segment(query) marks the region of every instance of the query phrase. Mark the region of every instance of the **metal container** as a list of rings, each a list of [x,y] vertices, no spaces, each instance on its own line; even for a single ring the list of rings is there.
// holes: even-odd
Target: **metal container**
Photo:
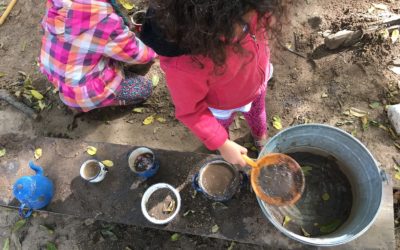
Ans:
[[[383,194],[383,181],[387,180],[385,173],[378,168],[377,163],[366,147],[358,140],[349,134],[337,128],[325,125],[317,124],[308,124],[292,127],[280,132],[272,138],[263,149],[259,157],[274,152],[283,153],[306,152],[322,152],[344,163],[342,171],[346,176],[350,183],[352,191],[352,205],[350,214],[347,220],[339,227],[334,231],[325,235],[313,237],[307,237],[294,233],[283,226],[282,221],[278,221],[273,212],[275,208],[258,199],[259,204],[264,214],[273,225],[284,234],[293,239],[306,244],[317,246],[335,246],[347,243],[362,235],[373,223],[380,207]]]
[[[144,147],[139,147],[131,152],[128,156],[128,164],[130,169],[138,176],[146,179],[152,177],[157,173],[160,166],[155,154],[151,149]],[[140,156],[145,154],[149,154],[152,155],[152,162],[148,167],[148,168],[143,171],[137,171],[134,166],[136,161]]]
[[[198,192],[202,193],[206,198],[216,201],[225,201],[230,200],[233,196],[238,190],[242,181],[246,175],[241,172],[233,165],[225,161],[221,158],[216,159],[210,160],[203,164],[200,169],[198,173],[193,176],[192,184],[194,189]],[[208,191],[206,183],[209,182],[218,182],[218,179],[208,179],[211,177],[206,177],[204,173],[212,167],[214,167],[218,164],[218,167],[223,167],[231,173],[233,177],[230,184],[227,188],[224,193],[220,194],[213,194]],[[221,178],[225,178],[222,175]]]

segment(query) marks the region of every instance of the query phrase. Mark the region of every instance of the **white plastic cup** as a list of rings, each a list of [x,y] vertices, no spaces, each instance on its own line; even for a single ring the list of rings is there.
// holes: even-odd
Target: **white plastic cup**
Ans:
[[[163,225],[161,224],[166,224],[170,222],[176,217],[180,210],[181,206],[181,197],[179,193],[175,188],[170,185],[166,183],[159,183],[151,186],[146,190],[142,198],[141,203],[141,209],[143,214],[147,220],[154,224]],[[160,189],[164,189],[164,188],[168,189],[173,192],[176,198],[176,209],[172,215],[166,219],[162,220],[159,220],[149,215],[149,214],[146,208],[146,205],[150,196],[156,191]]]

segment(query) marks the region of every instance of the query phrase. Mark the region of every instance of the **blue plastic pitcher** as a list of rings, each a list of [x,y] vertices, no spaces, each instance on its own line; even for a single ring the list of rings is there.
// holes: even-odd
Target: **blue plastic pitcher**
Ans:
[[[13,193],[17,200],[18,199],[21,204],[19,208],[19,212],[20,216],[24,218],[28,218],[32,214],[33,210],[40,209],[48,205],[50,202],[54,194],[54,186],[52,181],[48,178],[43,175],[43,169],[39,166],[35,165],[31,160],[29,163],[30,168],[36,172],[36,175],[30,176],[24,176],[20,178],[14,183],[13,188]],[[24,213],[24,209],[28,209],[26,213]]]

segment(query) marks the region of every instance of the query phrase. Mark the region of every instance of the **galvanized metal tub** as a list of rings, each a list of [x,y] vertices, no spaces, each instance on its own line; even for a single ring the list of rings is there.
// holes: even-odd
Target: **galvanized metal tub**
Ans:
[[[377,163],[372,155],[364,145],[358,140],[349,134],[337,128],[330,126],[318,124],[308,124],[292,127],[280,132],[272,138],[263,149],[259,157],[261,157],[268,153],[278,152],[279,153],[312,152],[316,151],[324,153],[346,163],[345,169],[341,169],[345,174],[351,185],[353,199],[351,211],[347,220],[338,228],[333,232],[326,235],[314,237],[306,237],[303,235],[294,233],[288,230],[282,225],[282,221],[278,221],[273,212],[274,208],[258,199],[259,204],[264,214],[273,225],[284,234],[293,239],[306,244],[317,246],[335,246],[347,243],[355,239],[367,231],[374,221],[376,217],[381,204],[382,198],[384,174],[378,167]]]

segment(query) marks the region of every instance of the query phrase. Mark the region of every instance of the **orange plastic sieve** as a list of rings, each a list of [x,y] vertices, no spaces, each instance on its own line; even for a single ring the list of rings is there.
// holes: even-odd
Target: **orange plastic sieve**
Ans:
[[[299,164],[294,159],[287,155],[279,153],[270,153],[255,161],[250,158],[246,155],[242,155],[247,164],[252,167],[251,174],[251,184],[254,191],[259,198],[268,204],[280,206],[289,205],[296,203],[300,199],[305,187],[305,177]]]

